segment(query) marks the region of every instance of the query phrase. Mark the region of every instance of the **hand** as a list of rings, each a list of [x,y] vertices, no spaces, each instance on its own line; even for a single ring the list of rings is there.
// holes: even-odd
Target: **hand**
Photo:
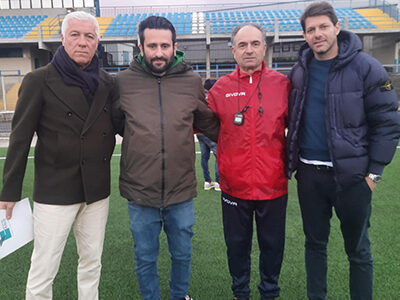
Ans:
[[[5,209],[6,211],[6,217],[7,219],[11,219],[12,215],[12,212],[14,207],[16,203],[14,202],[12,202],[0,201],[0,209]]]
[[[375,188],[377,184],[378,183],[375,183],[372,179],[367,176],[366,178],[365,176],[365,179],[371,191],[373,191]]]

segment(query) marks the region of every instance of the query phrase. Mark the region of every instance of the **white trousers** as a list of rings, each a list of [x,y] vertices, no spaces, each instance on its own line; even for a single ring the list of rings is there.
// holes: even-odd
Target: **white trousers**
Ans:
[[[54,279],[57,274],[64,248],[72,226],[73,225],[74,234],[76,241],[79,258],[77,271],[78,291],[78,300],[98,300],[98,288],[101,270],[101,258],[103,247],[105,231],[109,207],[109,196],[107,198],[88,205],[84,203],[69,205],[50,205],[38,203],[34,203],[33,215],[34,219],[34,247],[31,259],[31,264],[27,282],[26,295],[26,300],[48,300],[52,299],[52,287]]]

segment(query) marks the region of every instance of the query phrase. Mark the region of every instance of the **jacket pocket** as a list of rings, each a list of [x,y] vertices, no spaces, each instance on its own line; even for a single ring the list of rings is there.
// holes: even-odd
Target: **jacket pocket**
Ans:
[[[353,91],[351,92],[346,92],[335,96],[335,101],[332,102],[335,104],[334,112],[335,112],[334,116],[336,129],[340,136],[354,146],[361,147],[368,145],[367,138],[367,124],[364,106],[362,91]]]

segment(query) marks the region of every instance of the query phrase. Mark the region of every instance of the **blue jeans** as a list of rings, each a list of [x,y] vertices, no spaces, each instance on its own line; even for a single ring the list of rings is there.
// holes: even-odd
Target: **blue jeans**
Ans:
[[[212,151],[215,157],[215,181],[219,183],[219,172],[217,162],[217,144],[209,139],[209,138],[203,135],[198,134],[197,137],[199,142],[201,153],[201,165],[203,173],[204,180],[208,182],[211,182],[212,180],[210,176],[209,170],[208,163],[210,156],[210,151]]]
[[[136,271],[141,295],[143,300],[160,300],[160,292],[159,279],[157,269],[157,260],[159,252],[159,237],[162,226],[167,236],[168,246],[171,257],[170,292],[170,300],[176,300],[184,298],[189,288],[189,283],[192,253],[192,246],[191,239],[193,235],[192,227],[195,221],[193,205],[193,200],[189,200],[182,203],[162,208],[156,208],[137,205],[130,201],[128,203],[130,222],[130,227],[134,241],[134,250],[136,265]]]

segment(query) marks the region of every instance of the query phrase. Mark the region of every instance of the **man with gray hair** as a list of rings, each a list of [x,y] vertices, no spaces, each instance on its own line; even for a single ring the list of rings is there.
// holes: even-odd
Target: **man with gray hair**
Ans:
[[[37,133],[37,142],[35,150],[35,178],[33,198],[34,202],[34,246],[26,291],[26,299],[52,299],[52,289],[53,281],[58,271],[63,251],[73,223],[79,257],[78,270],[78,298],[82,300],[98,300],[98,287],[101,269],[101,258],[109,204],[110,186],[110,161],[115,143],[115,137],[111,120],[111,103],[114,96],[114,84],[111,76],[99,69],[98,59],[95,54],[99,40],[99,26],[94,16],[84,12],[73,12],[65,17],[62,24],[61,45],[57,50],[51,63],[26,75],[20,88],[18,101],[13,120],[9,146],[4,168],[3,187],[0,197],[0,209],[5,209],[7,218],[12,218],[12,213],[15,202],[21,199],[22,185],[27,162],[27,158],[33,135]]]
[[[267,48],[264,29],[256,23],[235,28],[232,37],[232,52],[238,66],[235,71],[219,80],[208,93],[207,98],[208,104],[220,121],[217,159],[220,173],[220,185],[222,192],[222,206],[224,233],[226,243],[229,269],[232,279],[232,291],[236,300],[249,300],[250,262],[254,217],[257,225],[257,235],[260,252],[259,267],[261,279],[258,288],[262,300],[277,298],[280,292],[278,282],[283,256],[285,233],[285,225],[288,185],[285,175],[285,130],[288,112],[288,97],[291,87],[288,79],[283,75],[267,68],[264,59]]]

